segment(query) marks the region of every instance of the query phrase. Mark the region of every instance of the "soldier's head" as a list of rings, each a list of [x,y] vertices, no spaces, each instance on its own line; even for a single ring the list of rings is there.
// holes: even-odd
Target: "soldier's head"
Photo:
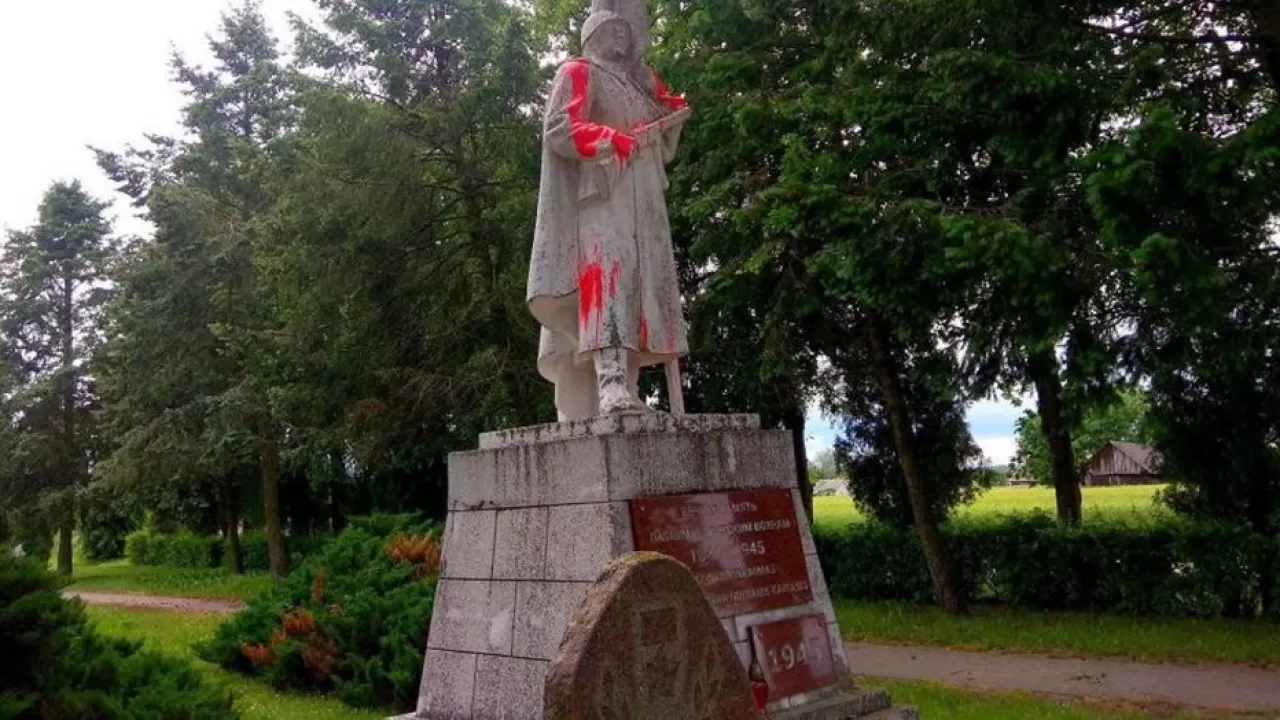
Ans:
[[[628,24],[630,29],[630,54],[633,61],[640,62],[650,48],[651,43],[649,15],[647,5],[647,0],[592,0],[590,7],[590,12],[607,11],[617,12]]]
[[[625,61],[631,54],[631,36],[630,27],[624,18],[612,11],[597,11],[590,14],[584,24],[582,34],[584,53],[592,59],[613,62]]]

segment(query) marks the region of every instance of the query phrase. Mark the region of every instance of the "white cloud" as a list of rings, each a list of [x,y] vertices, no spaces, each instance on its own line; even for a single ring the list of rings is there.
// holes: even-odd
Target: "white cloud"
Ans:
[[[997,465],[1008,465],[1016,451],[1017,443],[1016,437],[1012,436],[1002,437],[983,437],[975,438],[975,442],[979,446],[987,460],[991,463]]]

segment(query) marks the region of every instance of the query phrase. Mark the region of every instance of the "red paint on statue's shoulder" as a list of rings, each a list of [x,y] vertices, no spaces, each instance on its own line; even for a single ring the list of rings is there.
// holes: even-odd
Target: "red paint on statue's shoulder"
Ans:
[[[593,311],[599,313],[603,311],[604,276],[602,262],[596,261],[587,264],[578,272],[579,314],[580,323],[587,324]]]
[[[587,122],[585,116],[587,109],[590,75],[589,64],[582,60],[571,60],[562,67],[571,84],[571,97],[566,109],[571,125],[571,133],[576,149],[583,157],[592,158],[597,154],[597,143],[605,137],[605,128],[599,125]]]

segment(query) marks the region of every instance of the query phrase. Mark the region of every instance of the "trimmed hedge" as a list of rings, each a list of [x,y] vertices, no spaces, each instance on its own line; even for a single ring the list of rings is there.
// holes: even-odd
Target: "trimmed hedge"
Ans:
[[[137,565],[197,568],[232,567],[232,558],[228,542],[218,536],[202,536],[185,531],[171,534],[142,530],[130,534],[125,540],[125,554],[131,563]],[[256,530],[243,533],[240,540],[246,572],[265,572],[270,569],[265,532]],[[287,544],[292,563],[297,564],[310,555],[317,553],[332,539],[331,535],[288,537]]]
[[[195,535],[189,532],[164,534],[143,530],[131,534],[126,538],[125,553],[130,562],[136,565],[165,566],[185,568],[209,568],[218,566],[222,553],[222,540],[216,537]]]
[[[1044,610],[1079,610],[1125,614],[1205,617],[1258,615],[1264,607],[1280,619],[1280,540],[1262,537],[1237,526],[1169,519],[1152,526],[1139,527],[1102,523],[1067,528],[1045,513],[950,523],[942,528],[961,592],[972,601]],[[916,532],[866,521],[837,530],[819,529],[814,537],[832,594],[845,599],[932,602],[930,581]]]

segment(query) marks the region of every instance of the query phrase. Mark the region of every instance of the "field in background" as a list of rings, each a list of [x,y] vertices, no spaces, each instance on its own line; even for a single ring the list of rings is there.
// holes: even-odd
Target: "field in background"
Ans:
[[[1154,503],[1154,495],[1162,486],[1082,487],[1085,522],[1102,519],[1129,522],[1145,522],[1167,511]],[[1052,488],[1038,487],[997,487],[986,492],[973,503],[956,509],[953,515],[960,519],[1039,510],[1054,514],[1056,506]],[[863,516],[848,497],[828,497],[815,498],[815,526],[830,529],[862,520]]]

